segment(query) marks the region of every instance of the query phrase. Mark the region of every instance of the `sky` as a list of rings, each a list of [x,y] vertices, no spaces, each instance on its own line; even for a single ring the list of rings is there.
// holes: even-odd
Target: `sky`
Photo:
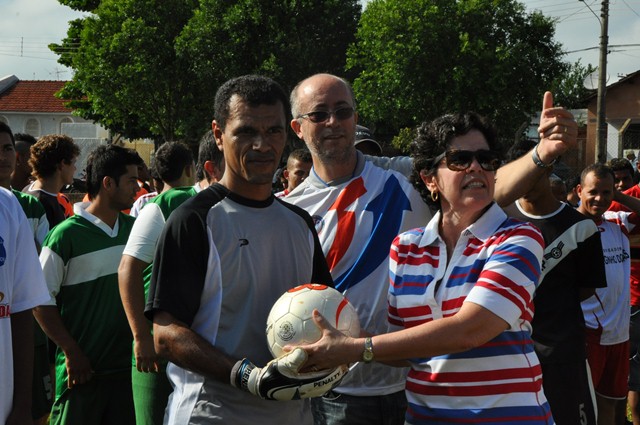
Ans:
[[[0,78],[13,74],[23,80],[67,80],[72,78],[72,71],[56,62],[57,56],[50,52],[47,44],[60,42],[66,34],[68,21],[84,15],[60,4],[57,0],[0,0]],[[557,19],[556,32],[556,40],[563,44],[566,55],[566,61],[573,62],[580,60],[583,65],[590,64],[597,66],[599,61],[599,48],[601,30],[600,15],[601,0],[526,0],[522,1],[529,11],[538,10],[546,15]],[[623,75],[640,70],[640,0],[610,0],[609,27],[609,50],[607,70],[608,84],[615,82]]]

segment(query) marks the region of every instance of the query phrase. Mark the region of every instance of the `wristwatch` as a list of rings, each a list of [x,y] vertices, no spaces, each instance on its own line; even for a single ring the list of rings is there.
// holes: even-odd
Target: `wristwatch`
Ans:
[[[372,338],[370,337],[366,337],[364,343],[364,350],[362,356],[362,360],[366,363],[370,363],[374,358],[373,347]]]

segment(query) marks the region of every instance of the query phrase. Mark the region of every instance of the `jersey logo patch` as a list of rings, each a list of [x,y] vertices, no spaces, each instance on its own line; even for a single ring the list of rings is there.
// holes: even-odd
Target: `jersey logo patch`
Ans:
[[[244,239],[243,238],[239,239],[239,246],[241,247],[249,244],[249,243],[248,239]]]
[[[552,248],[548,253],[544,254],[541,269],[542,270],[544,271],[546,267],[546,263],[550,258],[559,259],[562,257],[562,249],[564,246],[564,242],[560,241],[557,246]]]

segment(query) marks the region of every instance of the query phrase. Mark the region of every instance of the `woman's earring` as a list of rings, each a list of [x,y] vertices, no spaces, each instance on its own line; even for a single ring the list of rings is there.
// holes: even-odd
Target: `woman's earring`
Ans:
[[[439,197],[439,193],[438,192],[434,190],[435,191],[431,191],[430,194],[431,199],[433,202],[437,202]]]

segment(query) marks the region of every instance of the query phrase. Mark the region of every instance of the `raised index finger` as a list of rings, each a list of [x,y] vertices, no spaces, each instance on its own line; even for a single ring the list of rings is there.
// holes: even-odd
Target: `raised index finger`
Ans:
[[[544,94],[543,99],[543,103],[542,107],[543,111],[547,109],[553,108],[553,95],[550,91],[546,91]]]

